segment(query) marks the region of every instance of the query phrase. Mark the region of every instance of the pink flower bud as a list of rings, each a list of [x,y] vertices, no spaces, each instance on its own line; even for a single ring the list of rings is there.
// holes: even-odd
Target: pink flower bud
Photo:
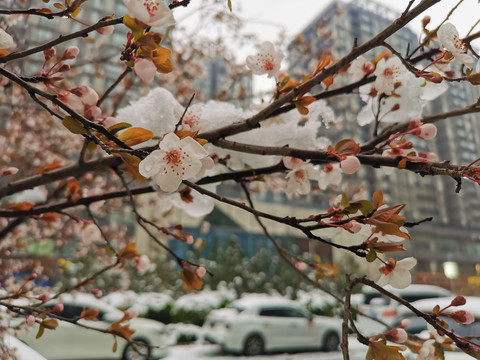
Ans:
[[[306,270],[308,266],[305,262],[301,261],[299,261],[295,263],[295,268],[300,271],[302,271]]]
[[[112,34],[114,30],[114,26],[110,25],[111,26],[107,26],[97,29],[96,31],[101,34],[104,35],[108,35]]]
[[[406,331],[402,328],[394,328],[385,333],[385,336],[390,340],[397,343],[403,343],[407,341],[408,339],[408,335]]]
[[[50,300],[51,298],[49,294],[43,294],[39,296],[38,299],[39,300],[43,302],[46,302]]]
[[[90,291],[90,293],[97,297],[101,297],[103,294],[104,293],[100,290],[98,289],[94,289]]]
[[[19,170],[18,168],[14,167],[7,167],[9,168],[5,168],[1,170],[0,171],[0,176],[12,175],[16,174]]]
[[[436,135],[437,133],[437,129],[435,125],[431,124],[425,124],[420,127],[420,134],[418,134],[418,137],[422,139],[427,140],[433,139]]]
[[[470,324],[474,322],[475,320],[474,316],[470,313],[464,310],[459,310],[452,313],[448,314],[447,315],[458,323],[461,324]]]
[[[206,271],[205,267],[201,266],[200,266],[195,269],[195,272],[201,279],[204,275],[205,277]]]
[[[126,319],[130,319],[138,317],[138,313],[134,308],[130,308],[126,310],[125,309],[124,314]]]
[[[32,274],[26,277],[25,276],[25,281],[30,281],[35,280],[39,277],[38,276],[36,273],[32,273]]]
[[[66,72],[71,70],[71,66],[67,64],[62,64],[59,68],[57,72]]]
[[[52,310],[52,312],[62,312],[64,309],[64,305],[61,303],[57,303],[59,304],[56,304]]]
[[[402,328],[406,328],[410,326],[411,324],[411,320],[409,319],[402,319],[400,323],[400,327]]]
[[[52,48],[48,49],[43,52],[44,54],[45,61],[47,61],[49,60],[56,55],[56,50],[53,46]]]
[[[75,46],[74,46],[67,48],[62,55],[61,60],[66,60],[73,59],[77,57],[79,53],[79,48]]]
[[[461,296],[457,296],[452,300],[451,305],[452,306],[461,306],[467,303],[465,297],[460,295]]]
[[[348,174],[352,174],[356,172],[360,167],[360,163],[359,159],[355,156],[346,156],[348,157],[344,160],[340,162],[340,167],[343,173]]]
[[[27,315],[25,319],[25,321],[28,326],[32,326],[35,322],[36,320],[35,316],[31,315]]]

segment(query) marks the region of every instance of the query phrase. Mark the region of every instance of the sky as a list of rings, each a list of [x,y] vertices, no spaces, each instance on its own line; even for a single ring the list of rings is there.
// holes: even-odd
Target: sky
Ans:
[[[246,31],[255,33],[260,41],[274,41],[278,40],[280,31],[286,36],[287,42],[300,32],[332,1],[340,2],[341,0],[232,0],[233,12],[237,12],[246,23]],[[461,2],[457,9],[449,19],[457,28],[461,37],[466,35],[474,24],[480,17],[480,3],[476,0],[444,0],[430,8],[425,14],[431,17],[430,30],[443,21],[451,8],[459,2]],[[400,14],[408,4],[409,0],[375,0],[383,5],[395,10]],[[261,91],[273,86],[271,78],[267,80],[266,76],[254,76],[254,89]],[[189,9],[177,9],[175,13],[178,20],[194,10],[195,5],[201,7],[201,1],[193,0]],[[256,53],[254,48],[245,47],[238,50],[240,61],[250,54]],[[417,33],[421,33],[421,16],[411,22],[408,26]],[[414,5],[420,4],[420,0],[415,0]],[[480,31],[480,24],[475,30]],[[224,0],[226,7],[227,0]]]

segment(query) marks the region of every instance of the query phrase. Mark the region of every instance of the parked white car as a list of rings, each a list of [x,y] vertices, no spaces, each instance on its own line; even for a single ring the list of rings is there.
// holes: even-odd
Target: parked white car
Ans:
[[[11,351],[16,360],[47,360],[47,359],[34,350],[29,347],[21,341],[13,336],[8,334],[5,334],[2,339],[5,345],[9,349],[6,351]]]
[[[391,326],[398,316],[398,312],[402,307],[400,303],[382,294],[376,290],[365,285],[362,289],[361,296],[355,298],[355,305],[358,309],[360,313],[364,314],[374,319],[364,316],[357,316],[356,325],[359,330],[365,335],[374,335],[384,331],[386,324]],[[397,289],[388,285],[383,288],[409,302],[416,301],[422,299],[430,299],[448,296],[453,296],[453,293],[448,290],[438,286],[418,284],[413,284],[404,289]]]
[[[338,349],[341,336],[341,320],[335,318],[316,316],[304,310],[294,303],[283,298],[257,297],[248,297],[235,301],[227,308],[212,311],[208,316],[202,328],[204,337],[207,341],[221,345],[225,351],[233,353],[242,353],[249,356],[261,354],[265,352],[311,350],[333,351]]]
[[[111,359],[134,360],[158,359],[164,357],[168,354],[168,337],[164,325],[160,322],[148,319],[136,318],[129,320],[130,328],[135,331],[131,339],[137,342],[138,347],[117,336],[118,346],[117,352],[113,352],[114,339],[112,335],[82,327],[82,325],[89,327],[105,330],[114,322],[120,320],[123,316],[123,312],[89,294],[78,294],[74,296],[66,294],[61,297],[61,302],[64,306],[64,310],[56,315],[71,319],[78,318],[84,309],[93,308],[99,310],[98,321],[79,319],[77,325],[63,321],[59,321],[59,325],[56,330],[45,330],[44,334],[39,339],[35,339],[38,329],[38,323],[31,328],[18,332],[18,338],[50,360],[83,359]]]

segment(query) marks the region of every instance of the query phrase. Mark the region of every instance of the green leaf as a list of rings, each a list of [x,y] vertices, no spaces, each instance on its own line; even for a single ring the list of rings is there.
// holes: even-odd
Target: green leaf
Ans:
[[[441,306],[437,305],[433,308],[433,313],[438,313],[440,311],[440,307]]]
[[[110,132],[113,134],[116,134],[118,131],[126,129],[132,126],[131,124],[125,122],[122,122],[118,123],[109,127],[108,130]]]
[[[366,216],[373,210],[373,206],[371,202],[367,200],[361,200],[354,202],[360,204],[361,206],[359,209],[362,213],[365,217]]]
[[[231,13],[232,11],[232,4],[231,0],[228,0],[228,6]]]
[[[36,339],[39,339],[44,333],[45,327],[42,325],[40,325],[39,329],[36,335]]]
[[[347,195],[344,193],[342,193],[341,204],[340,204],[342,208],[346,208],[349,204],[349,200]]]
[[[74,134],[84,134],[88,133],[84,126],[83,125],[80,121],[71,116],[66,116],[62,121],[63,125],[71,132]]]
[[[366,260],[371,263],[372,262],[376,260],[377,258],[377,254],[376,252],[372,247],[366,257]]]

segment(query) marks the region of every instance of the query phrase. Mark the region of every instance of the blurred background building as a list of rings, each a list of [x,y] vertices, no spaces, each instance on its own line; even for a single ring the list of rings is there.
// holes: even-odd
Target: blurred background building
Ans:
[[[415,256],[419,262],[414,269],[417,281],[449,286],[455,281],[457,286],[468,286],[468,276],[477,275],[480,251],[479,225],[480,221],[479,202],[480,188],[474,182],[464,181],[460,193],[455,192],[456,182],[451,178],[426,176],[422,178],[412,172],[397,170],[388,176],[385,172],[364,167],[358,174],[356,182],[371,194],[378,189],[382,190],[389,205],[408,204],[402,213],[407,217],[407,221],[416,222],[428,217],[433,219],[411,229],[412,241],[406,246],[408,250],[402,256]],[[308,74],[323,53],[331,53],[335,59],[346,55],[354,45],[354,41],[361,44],[370,39],[390,24],[399,14],[374,1],[359,0],[347,2],[334,1],[290,43],[288,60],[290,74]],[[416,150],[433,152],[439,155],[439,161],[450,160],[453,164],[466,165],[477,159],[480,142],[478,115],[472,114],[459,117],[453,117],[436,123],[439,135],[433,140],[415,143]],[[373,135],[373,124],[361,127],[357,121],[357,115],[364,104],[359,97],[350,94],[336,98],[331,104],[336,114],[344,118],[341,127],[325,130],[333,142],[350,137],[362,143]],[[469,106],[477,102],[478,92],[474,87],[451,81],[446,92],[424,108],[423,115],[431,115]],[[392,47],[404,54],[418,46],[418,35],[406,27],[386,40]],[[372,59],[387,48],[381,48],[366,54]],[[477,278],[471,277],[470,282],[475,283]]]

